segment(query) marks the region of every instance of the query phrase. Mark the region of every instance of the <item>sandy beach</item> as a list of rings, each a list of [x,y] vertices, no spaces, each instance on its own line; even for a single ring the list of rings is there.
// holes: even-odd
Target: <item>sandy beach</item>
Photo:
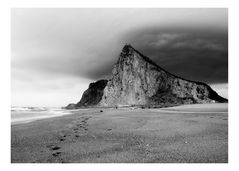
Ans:
[[[228,163],[228,104],[201,104],[199,105],[189,105],[157,109],[93,109],[82,111],[72,111],[72,114],[63,116],[38,120],[28,123],[11,125],[11,162],[14,163]]]

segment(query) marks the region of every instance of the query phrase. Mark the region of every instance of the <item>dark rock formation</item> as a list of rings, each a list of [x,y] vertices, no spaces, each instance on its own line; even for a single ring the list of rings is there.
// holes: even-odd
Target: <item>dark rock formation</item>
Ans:
[[[182,104],[202,103],[225,102],[228,100],[220,96],[205,83],[191,81],[181,78],[170,73],[160,67],[151,60],[139,52],[129,45],[125,45],[116,64],[114,65],[111,77],[109,81],[105,80],[101,80],[90,84],[89,89],[85,91],[80,102],[76,104],[78,107],[83,106],[91,106],[95,105],[100,106],[121,106],[128,105],[151,106],[165,106],[165,104],[175,105]]]
[[[98,104],[101,100],[103,95],[103,91],[105,87],[106,86],[108,81],[106,80],[99,80],[99,81],[92,83],[90,83],[89,87],[83,94],[81,99],[76,105],[76,107],[91,106],[93,106],[98,105]]]
[[[69,104],[64,108],[69,109],[75,109],[76,108],[76,104],[72,103]]]

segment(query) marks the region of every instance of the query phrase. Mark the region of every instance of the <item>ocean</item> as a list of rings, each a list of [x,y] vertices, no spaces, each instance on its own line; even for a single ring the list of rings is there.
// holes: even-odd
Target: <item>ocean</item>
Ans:
[[[65,115],[72,114],[72,110],[68,110],[58,107],[11,107],[11,124],[15,124],[31,122],[36,120],[48,118],[60,116]]]

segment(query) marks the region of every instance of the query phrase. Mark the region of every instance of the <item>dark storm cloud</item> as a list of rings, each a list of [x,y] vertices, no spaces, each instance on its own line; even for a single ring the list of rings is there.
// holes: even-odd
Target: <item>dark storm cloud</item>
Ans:
[[[124,43],[130,43],[137,49],[155,61],[161,66],[173,73],[189,79],[211,82],[227,82],[227,9],[14,9],[12,15],[12,67],[16,70],[26,70],[26,73],[34,73],[38,76],[49,77],[82,77],[94,80],[107,76],[111,72],[112,66],[116,61]]]
[[[172,73],[188,79],[210,83],[223,83],[228,81],[228,38],[226,29],[217,29],[213,30],[209,28],[176,28],[178,27],[170,28],[162,28],[156,26],[148,28],[133,31],[126,34],[127,41],[133,45],[144,54],[149,57],[153,60],[160,66]]]

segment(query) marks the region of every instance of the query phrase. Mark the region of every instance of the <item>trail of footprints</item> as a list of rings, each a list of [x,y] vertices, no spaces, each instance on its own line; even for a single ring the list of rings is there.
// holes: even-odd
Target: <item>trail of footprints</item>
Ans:
[[[81,118],[75,121],[73,122],[75,122],[75,126],[73,128],[73,132],[74,130],[75,137],[79,137],[80,136],[79,134],[83,135],[87,133],[88,131],[88,125],[87,121],[92,117],[81,117]]]
[[[59,139],[58,140],[59,142],[63,142],[70,139],[77,139],[82,135],[84,135],[88,133],[88,125],[87,121],[91,118],[91,116],[85,117],[87,116],[84,116],[80,117],[76,120],[71,123],[68,128],[70,128],[70,129],[72,133],[69,134],[65,133],[60,133]],[[62,148],[56,145],[52,144],[53,145],[48,145],[46,146],[49,150],[53,152],[52,155],[53,159],[59,161],[63,163],[64,162],[62,158],[61,157],[62,152],[59,150]],[[72,137],[68,139],[67,138],[67,137]]]

